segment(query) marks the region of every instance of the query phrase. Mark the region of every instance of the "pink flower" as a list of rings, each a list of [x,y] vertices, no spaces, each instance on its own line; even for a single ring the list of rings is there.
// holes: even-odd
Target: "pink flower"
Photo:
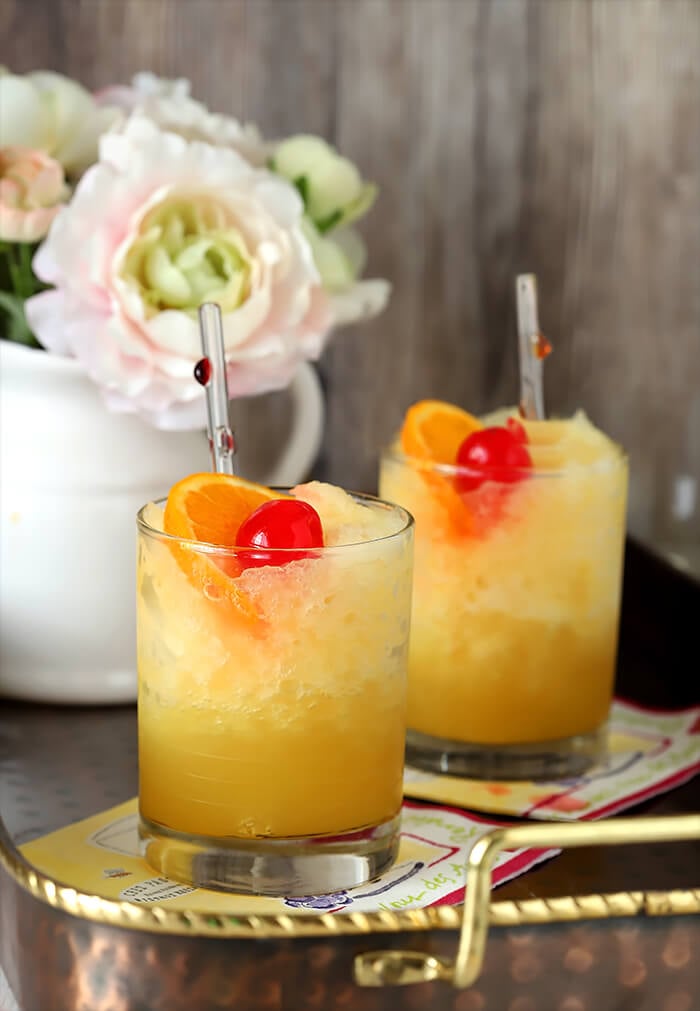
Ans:
[[[25,305],[26,318],[40,342],[49,350],[78,357],[112,409],[139,413],[161,429],[205,427],[204,393],[191,374],[201,353],[197,309],[203,301],[217,301],[222,308],[230,394],[234,396],[255,394],[288,385],[300,361],[319,357],[335,318],[302,227],[303,204],[294,186],[264,169],[256,168],[232,149],[194,141],[161,129],[136,111],[118,131],[101,137],[99,161],[81,178],[70,204],[60,211],[32,264],[38,277],[55,288],[30,298]]]
[[[34,242],[44,237],[67,194],[67,190],[61,165],[42,152],[19,147],[0,147],[0,239],[13,242]]]

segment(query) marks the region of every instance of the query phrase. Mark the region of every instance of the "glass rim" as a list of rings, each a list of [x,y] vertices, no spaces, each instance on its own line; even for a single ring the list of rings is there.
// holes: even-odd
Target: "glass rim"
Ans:
[[[404,519],[400,528],[389,533],[339,544],[305,548],[293,547],[286,548],[280,547],[239,546],[221,545],[170,534],[151,525],[145,518],[145,511],[151,505],[164,507],[167,502],[167,496],[147,502],[137,511],[136,520],[138,533],[157,538],[164,542],[186,546],[190,549],[199,553],[221,556],[260,555],[261,553],[283,557],[294,556],[298,558],[301,551],[308,558],[321,557],[330,553],[342,552],[363,546],[377,544],[399,538],[404,535],[414,527],[414,518],[408,509],[390,500],[366,493],[346,491],[356,501],[401,515]],[[269,490],[289,493],[291,488],[273,487]]]
[[[628,453],[617,443],[612,442],[615,451],[608,456],[592,462],[560,467],[537,466],[532,468],[524,467],[509,467],[510,471],[530,480],[571,477],[576,474],[604,473],[614,468],[625,466],[629,463]],[[501,484],[506,483],[483,469],[478,469],[463,465],[442,463],[410,455],[406,453],[395,444],[390,444],[381,449],[381,459],[409,465],[416,470],[440,474],[446,478],[465,476],[478,477],[483,483]]]

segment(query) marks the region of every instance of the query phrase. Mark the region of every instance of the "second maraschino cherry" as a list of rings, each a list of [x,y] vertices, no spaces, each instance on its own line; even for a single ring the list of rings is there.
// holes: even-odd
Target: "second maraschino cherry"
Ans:
[[[488,480],[504,483],[514,483],[525,478],[532,467],[532,461],[525,444],[526,436],[523,426],[517,423],[508,427],[494,426],[481,429],[470,434],[461,444],[458,450],[456,464],[465,470],[456,477],[457,488],[461,493],[475,490]]]

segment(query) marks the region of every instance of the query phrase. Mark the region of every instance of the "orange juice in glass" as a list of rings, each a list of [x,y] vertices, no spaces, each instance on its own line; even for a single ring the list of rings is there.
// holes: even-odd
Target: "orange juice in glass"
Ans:
[[[440,401],[422,401],[408,410],[399,440],[382,455],[379,494],[410,509],[416,524],[413,618],[410,645],[407,762],[427,769],[480,778],[552,778],[579,773],[600,755],[613,693],[625,533],[627,462],[624,452],[580,413],[563,420],[527,421],[506,410],[481,420]]]
[[[199,886],[274,895],[314,894],[354,886],[379,874],[392,863],[397,852],[405,736],[407,642],[410,617],[413,538],[412,518],[401,508],[316,482],[278,493],[223,475],[195,475],[172,489],[167,504],[150,504],[139,513],[138,617],[140,828],[146,859],[162,873]],[[302,548],[235,544],[243,515],[256,516],[265,498],[308,503],[321,521],[324,545]]]

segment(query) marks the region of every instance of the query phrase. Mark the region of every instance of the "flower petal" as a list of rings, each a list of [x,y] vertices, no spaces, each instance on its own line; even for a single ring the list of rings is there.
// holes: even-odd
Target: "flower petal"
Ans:
[[[382,312],[386,306],[391,293],[391,286],[388,281],[377,279],[369,279],[358,282],[345,291],[332,293],[331,303],[335,325],[340,326],[370,319]]]
[[[10,74],[1,74],[0,79],[0,146],[17,146],[42,150],[50,153],[53,145],[50,114],[37,88],[28,79]]]

